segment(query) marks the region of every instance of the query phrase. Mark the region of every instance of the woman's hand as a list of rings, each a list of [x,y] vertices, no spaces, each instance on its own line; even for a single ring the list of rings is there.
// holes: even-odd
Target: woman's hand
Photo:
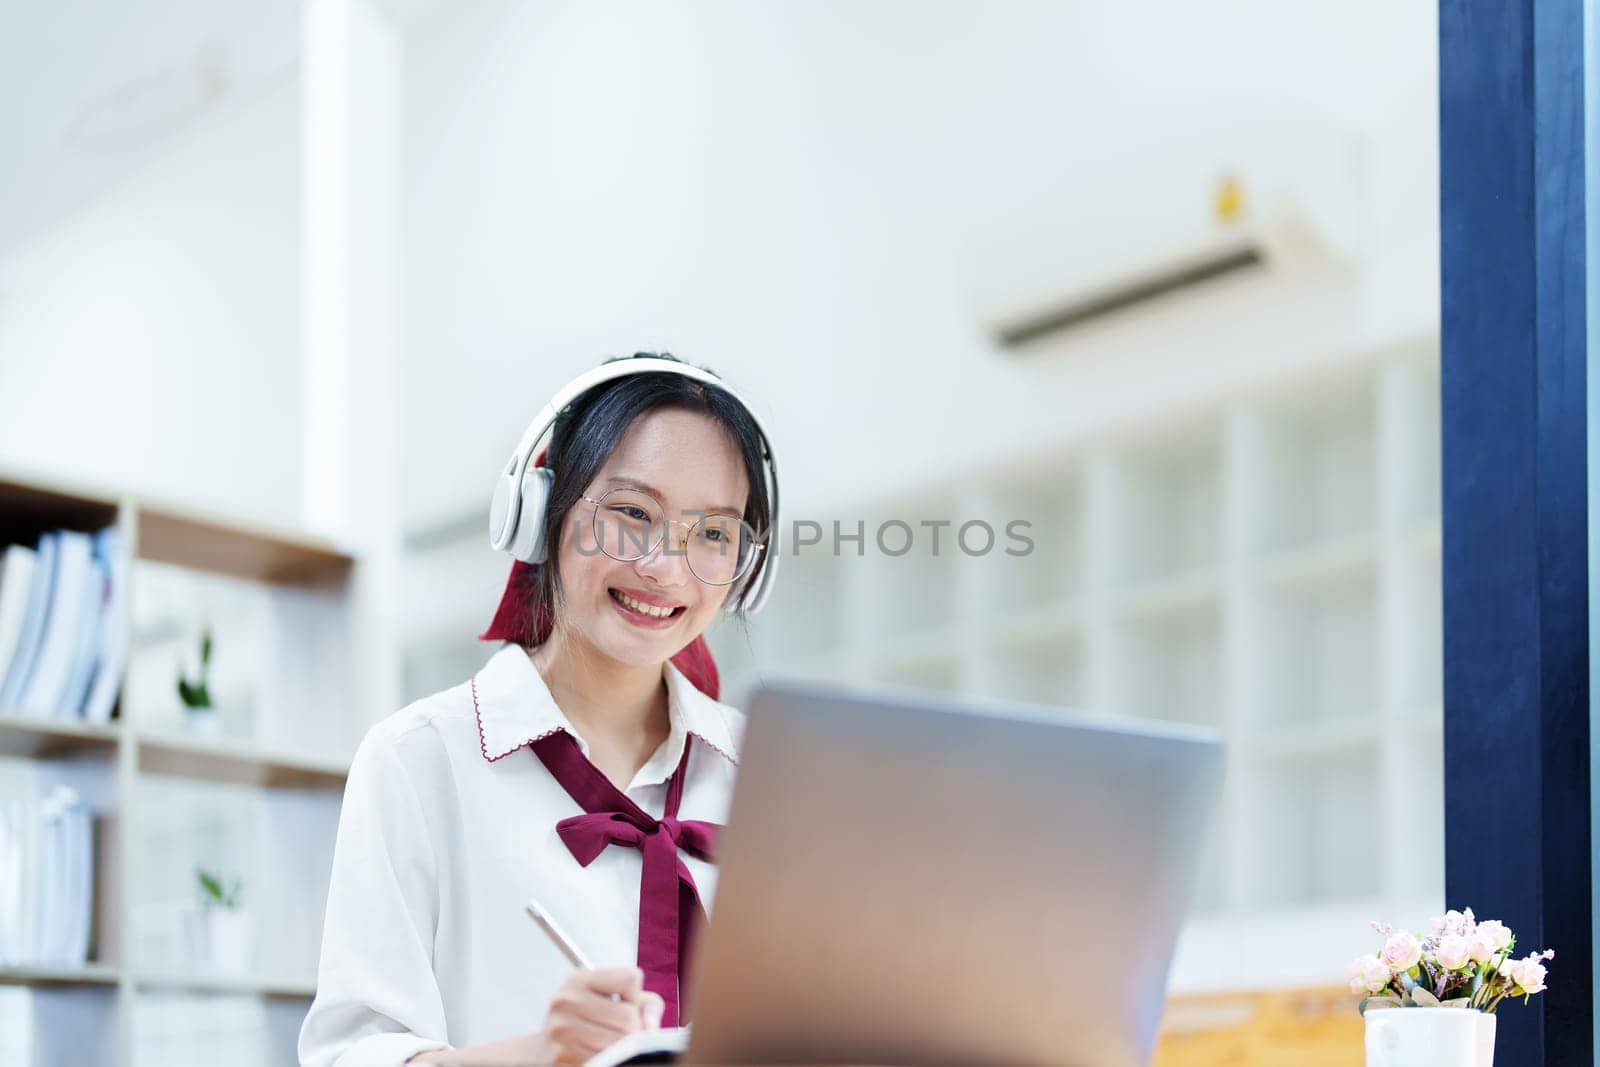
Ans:
[[[553,1064],[577,1067],[615,1041],[638,1030],[659,1028],[665,1005],[658,994],[643,990],[643,971],[636,967],[573,970],[553,996],[542,1031],[473,1047],[424,1053],[412,1058],[408,1063],[489,1067],[546,1067]]]
[[[665,1005],[659,995],[643,989],[643,971],[636,967],[574,970],[567,976],[553,997],[541,1034],[548,1046],[548,1062],[564,1065],[578,1065],[626,1035],[641,1030],[659,1028]]]

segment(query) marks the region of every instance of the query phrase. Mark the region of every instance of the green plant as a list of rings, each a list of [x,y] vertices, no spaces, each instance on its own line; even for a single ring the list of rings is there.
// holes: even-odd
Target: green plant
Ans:
[[[232,909],[238,908],[241,902],[242,882],[235,878],[230,885],[225,885],[220,877],[203,869],[196,869],[202,901],[205,905]]]
[[[207,626],[202,636],[200,652],[200,669],[198,679],[192,683],[184,677],[181,671],[177,680],[177,687],[180,698],[186,708],[192,709],[211,708],[212,704],[206,677],[212,652],[212,632]]]

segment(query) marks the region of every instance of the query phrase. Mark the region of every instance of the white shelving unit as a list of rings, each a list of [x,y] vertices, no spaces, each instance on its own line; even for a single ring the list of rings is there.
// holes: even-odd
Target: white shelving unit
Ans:
[[[1420,924],[1443,905],[1439,469],[1436,338],[1421,338],[1398,348],[1355,356],[1318,378],[1135,427],[953,486],[930,485],[908,500],[888,502],[866,519],[866,552],[833,554],[831,540],[785,557],[780,591],[752,629],[749,654],[737,629],[714,630],[709,639],[723,669],[725,698],[740,705],[757,679],[779,675],[899,684],[1217,727],[1229,743],[1227,778],[1172,978],[1175,992],[1341,981],[1347,959],[1370,949],[1371,919]],[[1026,518],[1036,549],[1026,556],[963,554],[945,536],[935,556],[920,520],[988,520],[1004,547],[1007,522]],[[908,522],[919,534],[914,551],[895,558],[874,550],[873,531],[888,516]],[[1287,930],[1303,945],[1296,953],[1239,951],[1268,930]]]
[[[33,1064],[293,1063],[299,1025],[311,998],[335,831],[348,761],[366,724],[359,685],[356,575],[362,564],[352,553],[318,539],[120,494],[0,472],[0,543],[31,543],[44,530],[121,527],[133,579],[122,625],[130,629],[130,655],[114,719],[109,724],[27,717],[0,708],[0,791],[24,796],[60,781],[76,787],[95,813],[98,825],[95,918],[89,962],[72,968],[0,968],[0,1045],[15,1062]],[[209,973],[186,952],[181,915],[195,899],[197,866],[243,877],[245,904],[255,929],[254,959],[240,973]],[[180,652],[192,651],[203,623],[210,623],[215,642],[210,689],[221,718],[221,736],[203,738],[185,730],[175,688]]]

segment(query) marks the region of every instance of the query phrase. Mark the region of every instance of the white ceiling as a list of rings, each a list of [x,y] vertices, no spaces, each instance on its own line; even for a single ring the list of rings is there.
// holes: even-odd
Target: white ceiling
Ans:
[[[293,0],[53,0],[43,3],[0,3],[0,255],[122,179],[212,114],[292,73],[299,47],[299,1]]]

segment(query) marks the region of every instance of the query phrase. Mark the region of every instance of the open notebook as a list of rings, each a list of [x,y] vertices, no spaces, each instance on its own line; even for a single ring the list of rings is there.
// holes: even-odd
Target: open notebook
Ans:
[[[621,1039],[585,1062],[584,1067],[620,1067],[618,1065],[673,1063],[687,1047],[691,1027],[678,1027],[638,1031]]]

